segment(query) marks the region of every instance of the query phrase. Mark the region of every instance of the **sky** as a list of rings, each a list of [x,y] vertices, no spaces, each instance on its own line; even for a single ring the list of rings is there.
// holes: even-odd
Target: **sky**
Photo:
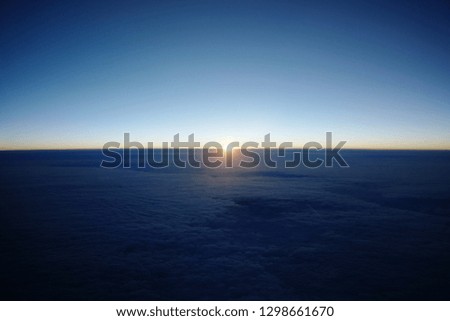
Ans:
[[[325,142],[325,132],[332,131],[335,141],[346,140],[346,148],[403,149],[450,149],[450,5],[444,1],[403,2],[323,1],[103,1],[13,1],[3,4],[0,13],[0,149],[43,149],[100,148],[108,141],[123,142],[124,132],[130,133],[131,139],[144,143],[170,141],[177,132],[182,140],[193,134],[202,144],[212,140],[224,143],[234,140],[261,142],[268,132],[276,142],[291,141],[298,147],[309,141]]]

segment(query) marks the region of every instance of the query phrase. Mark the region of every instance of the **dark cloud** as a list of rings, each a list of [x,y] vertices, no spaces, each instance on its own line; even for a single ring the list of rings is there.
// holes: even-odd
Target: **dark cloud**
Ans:
[[[385,157],[353,152],[348,155],[349,169],[321,169],[309,171],[303,168],[287,170],[258,168],[251,171],[219,169],[108,170],[97,167],[101,156],[96,152],[77,152],[34,153],[0,154],[1,201],[0,250],[2,261],[0,274],[2,299],[194,300],[199,299],[211,300],[282,299],[290,300],[449,299],[450,262],[449,157],[413,156],[396,158],[395,154]]]

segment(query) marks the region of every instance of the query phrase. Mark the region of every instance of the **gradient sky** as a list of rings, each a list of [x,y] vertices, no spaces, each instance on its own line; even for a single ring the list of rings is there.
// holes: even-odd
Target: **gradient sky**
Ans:
[[[12,2],[1,6],[0,16],[0,149],[57,148],[96,148],[108,141],[123,141],[123,132],[130,132],[132,140],[161,142],[171,140],[177,132],[183,139],[193,132],[199,141],[261,140],[269,131],[276,142],[291,141],[299,144],[312,140],[324,142],[326,131],[332,131],[335,140],[348,140],[347,148],[401,148],[450,149],[450,5],[445,2],[392,2],[282,1],[189,1],[183,2],[161,1],[54,1]]]

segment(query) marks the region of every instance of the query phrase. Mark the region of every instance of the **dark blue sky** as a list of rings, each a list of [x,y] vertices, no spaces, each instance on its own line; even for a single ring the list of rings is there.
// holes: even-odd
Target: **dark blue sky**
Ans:
[[[347,148],[450,148],[450,133],[448,125],[450,118],[450,5],[445,2],[387,2],[285,1],[202,1],[198,2],[144,1],[93,1],[87,2],[41,1],[32,3],[14,1],[2,5],[0,27],[0,149],[47,148],[85,148],[100,147],[107,141],[121,141],[124,132],[130,132],[133,140],[162,142],[169,140],[178,132],[182,138],[192,133],[203,142],[210,140],[226,142],[232,139],[260,141],[268,131],[276,141],[293,141],[299,144],[312,140],[324,141],[326,131],[333,131],[335,139],[348,141]]]

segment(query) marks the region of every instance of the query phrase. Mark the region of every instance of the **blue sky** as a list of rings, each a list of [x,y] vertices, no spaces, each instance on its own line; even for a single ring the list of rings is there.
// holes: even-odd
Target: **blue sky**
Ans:
[[[172,2],[168,1],[44,2],[30,3],[18,1],[6,4],[0,15],[0,149],[59,148],[98,148],[108,141],[123,141],[123,132],[129,132],[133,140],[159,142],[171,140],[176,133],[185,138],[193,132],[199,141],[261,140],[269,132],[275,141],[292,141],[298,145],[313,140],[324,142],[325,132],[332,131],[335,140],[346,140],[348,148],[385,148],[450,149],[450,38],[449,5],[444,2],[374,2],[367,4],[360,2],[310,1],[228,1]]]

